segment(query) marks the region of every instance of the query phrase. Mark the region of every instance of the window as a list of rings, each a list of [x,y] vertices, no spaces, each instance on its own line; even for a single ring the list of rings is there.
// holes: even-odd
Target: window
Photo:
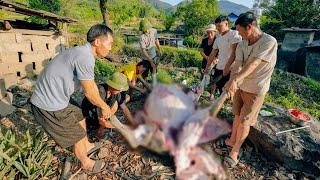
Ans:
[[[37,63],[33,62],[32,63],[33,70],[36,70],[36,64]]]
[[[22,55],[23,53],[22,52],[18,52],[19,62],[22,62]]]

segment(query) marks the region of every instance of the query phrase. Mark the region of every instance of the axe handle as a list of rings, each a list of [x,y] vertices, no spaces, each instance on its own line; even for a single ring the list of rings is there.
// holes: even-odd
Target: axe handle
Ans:
[[[228,97],[228,95],[225,89],[224,89],[222,93],[218,99],[216,99],[210,107],[210,116],[215,117],[216,117],[218,113],[222,107],[224,103]]]

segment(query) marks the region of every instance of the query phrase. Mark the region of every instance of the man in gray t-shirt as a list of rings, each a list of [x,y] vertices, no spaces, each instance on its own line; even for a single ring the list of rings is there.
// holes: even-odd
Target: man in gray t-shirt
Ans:
[[[55,57],[47,66],[43,71],[38,78],[34,93],[31,98],[31,108],[37,122],[42,125],[43,129],[54,139],[56,143],[64,148],[72,146],[76,157],[80,160],[82,165],[85,170],[89,170],[95,173],[102,171],[106,168],[106,164],[100,160],[94,161],[87,156],[101,147],[101,144],[93,144],[88,141],[86,129],[85,119],[82,115],[81,109],[69,103],[70,98],[76,89],[82,88],[87,99],[93,104],[101,109],[101,119],[107,119],[111,117],[112,113],[109,106],[101,98],[96,84],[94,80],[94,73],[95,57],[106,57],[111,49],[113,38],[113,31],[108,27],[102,24],[98,24],[91,27],[87,34],[87,41],[89,42],[82,46],[72,48],[63,52]]]

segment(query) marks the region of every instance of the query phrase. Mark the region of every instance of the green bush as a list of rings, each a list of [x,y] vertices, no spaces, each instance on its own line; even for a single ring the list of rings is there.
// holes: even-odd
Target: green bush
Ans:
[[[162,46],[161,49],[162,49],[162,53],[160,57],[159,56],[159,61],[161,64],[165,64],[172,63],[173,66],[176,67],[184,68],[189,67],[200,67],[202,59],[200,54],[199,51],[190,49],[183,49],[174,47]],[[123,50],[123,54],[124,54],[130,57],[137,57],[141,58],[141,56],[140,49],[136,47],[126,45]]]
[[[187,67],[200,67],[201,65],[201,59],[202,61],[199,51],[195,50],[186,49],[182,49],[174,47],[169,47],[165,46],[167,47],[162,47],[162,54],[160,58],[160,62],[164,64],[171,63],[172,63],[174,67],[186,68]]]
[[[175,20],[175,16],[171,14],[167,15],[166,14],[164,22],[165,30],[168,31],[169,31],[173,24],[174,24]]]
[[[122,51],[122,54],[126,55],[130,57],[137,57],[141,58],[141,55],[140,48],[136,47],[132,45],[125,45]]]
[[[199,36],[192,35],[185,37],[183,40],[183,44],[190,48],[198,48],[201,42],[201,37]]]
[[[29,130],[25,131],[27,133],[22,135],[12,130],[5,130],[0,128],[0,179],[32,179],[30,180],[39,179],[47,179],[57,171],[57,166],[52,163],[53,159],[54,147],[51,147],[46,144],[46,140],[43,133],[39,132],[33,136],[30,135]]]
[[[116,71],[116,68],[112,65],[103,60],[97,60],[95,66],[95,70],[94,68],[96,79],[101,81],[105,81],[110,78],[112,74]]]

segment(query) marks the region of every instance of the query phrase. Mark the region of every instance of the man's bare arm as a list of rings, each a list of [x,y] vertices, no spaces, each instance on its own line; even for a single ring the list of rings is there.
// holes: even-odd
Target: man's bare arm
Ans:
[[[134,123],[133,118],[133,117],[130,111],[126,105],[127,104],[123,103],[120,105],[120,107],[122,110],[125,116],[129,121],[129,122],[133,124]]]
[[[227,84],[226,83],[225,87],[228,93],[229,97],[233,97],[233,96],[236,91],[238,87],[238,85],[237,83],[241,81],[246,77],[252,73],[259,65],[263,61],[260,59],[253,59],[255,60],[250,60],[250,62],[243,67],[238,74],[235,75],[231,77]]]
[[[200,48],[200,53],[203,58],[207,60],[208,60],[209,57],[204,53],[204,49],[202,48]]]
[[[248,64],[244,66],[234,79],[236,82],[240,82],[241,81],[246,77],[252,73],[260,64],[261,62],[262,64],[262,60],[260,59],[254,59],[256,60],[251,60]]]
[[[156,39],[155,43],[157,48],[158,48],[159,51],[160,49],[160,44],[159,39]]]
[[[140,77],[136,78],[142,83],[144,87],[145,87],[149,90],[151,91],[150,85],[142,78]]]
[[[212,63],[212,62],[216,61],[217,58],[216,57],[218,53],[218,49],[213,49],[210,54],[208,60],[205,70],[206,75],[207,74]]]
[[[239,43],[234,43],[236,44],[232,44],[232,51],[230,56],[228,60],[224,69],[224,75],[225,75],[229,74],[230,70],[230,66],[232,65],[235,60],[236,52],[237,44]]]

